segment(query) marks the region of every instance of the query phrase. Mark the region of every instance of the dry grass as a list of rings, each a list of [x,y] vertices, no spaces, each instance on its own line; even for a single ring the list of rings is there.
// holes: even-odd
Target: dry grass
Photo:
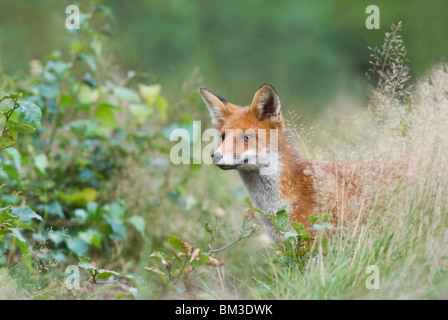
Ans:
[[[447,298],[445,286],[448,280],[448,136],[445,131],[448,120],[448,66],[439,64],[429,74],[415,85],[412,98],[404,104],[401,100],[392,98],[380,88],[375,93],[375,106],[368,111],[362,111],[334,122],[330,119],[322,119],[318,128],[313,129],[314,135],[304,144],[303,137],[299,138],[299,148],[306,149],[313,159],[321,160],[401,159],[409,164],[405,178],[392,193],[384,194],[389,184],[366,183],[354,202],[346,205],[361,214],[342,226],[332,240],[330,252],[310,261],[304,273],[295,270],[273,267],[272,278],[278,285],[268,296],[272,298],[287,299],[307,298],[312,299],[330,299],[334,298],[365,299],[379,298],[392,299]],[[378,266],[380,273],[380,289],[367,289],[365,282],[369,275],[366,271],[368,265]],[[345,214],[342,204],[339,214]]]

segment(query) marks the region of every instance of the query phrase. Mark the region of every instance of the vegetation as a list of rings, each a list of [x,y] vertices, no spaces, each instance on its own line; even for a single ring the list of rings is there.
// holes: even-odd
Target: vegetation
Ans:
[[[314,234],[309,234],[299,223],[288,224],[288,213],[284,208],[272,213],[249,207],[245,191],[234,172],[224,172],[207,165],[172,165],[169,160],[171,131],[176,128],[192,129],[193,120],[209,120],[196,89],[202,84],[201,73],[196,70],[181,84],[181,93],[176,99],[168,98],[154,75],[139,71],[123,71],[113,51],[113,9],[95,2],[82,16],[80,29],[70,33],[70,42],[40,59],[31,61],[29,73],[0,74],[0,115],[2,123],[0,141],[0,298],[51,299],[211,299],[234,298],[265,299],[306,299],[447,298],[448,155],[445,125],[448,115],[448,66],[441,64],[411,86],[407,52],[401,37],[402,26],[399,22],[386,34],[383,46],[372,48],[369,76],[373,84],[368,107],[354,106],[350,117],[338,116],[347,112],[345,101],[336,104],[311,127],[298,126],[296,116],[286,114],[290,136],[302,156],[314,160],[351,160],[369,158],[409,157],[414,180],[406,188],[398,189],[387,199],[387,206],[374,206],[365,213],[365,219],[345,226],[329,221],[333,216],[325,211],[310,216]],[[283,240],[271,245],[260,226],[259,215],[270,216]],[[380,273],[380,289],[368,289],[368,266],[377,266]],[[80,277],[80,287],[76,286],[77,269]],[[361,209],[365,199],[353,205]]]

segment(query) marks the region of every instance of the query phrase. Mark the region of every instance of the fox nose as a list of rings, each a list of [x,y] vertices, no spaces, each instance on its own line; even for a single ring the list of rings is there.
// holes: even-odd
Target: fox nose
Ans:
[[[223,157],[223,155],[221,153],[217,152],[216,152],[211,155],[211,156],[214,163],[216,163],[220,161]]]

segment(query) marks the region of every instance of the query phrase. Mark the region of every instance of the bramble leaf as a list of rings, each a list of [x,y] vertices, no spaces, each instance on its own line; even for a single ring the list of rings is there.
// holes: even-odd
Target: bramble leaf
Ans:
[[[180,240],[181,239],[175,236],[171,235],[170,235],[167,240],[170,245],[176,250],[183,253],[187,253],[187,251],[183,245],[182,244]]]

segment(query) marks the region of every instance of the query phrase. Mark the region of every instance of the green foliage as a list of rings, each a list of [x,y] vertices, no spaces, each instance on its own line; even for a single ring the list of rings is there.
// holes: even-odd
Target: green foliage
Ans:
[[[0,113],[3,116],[2,119],[3,128],[0,137],[0,149],[8,148],[16,144],[18,133],[31,133],[40,127],[41,113],[41,109],[33,103],[25,100],[18,101],[22,95],[20,94],[9,94],[0,98],[0,105],[6,105],[1,108]]]
[[[32,219],[36,219],[42,221],[42,217],[37,214],[27,206],[17,207],[7,206],[0,209],[0,241],[4,241],[9,237],[9,242],[18,246],[22,254],[22,259],[26,267],[27,272],[30,274],[32,270],[32,264],[29,245],[27,241],[23,236],[21,232],[22,229],[33,230],[31,224],[30,225]],[[0,257],[5,257],[6,251],[3,245],[0,249]],[[0,261],[5,265],[8,261]]]
[[[109,284],[101,287],[97,290],[89,295],[86,299],[90,299],[100,294],[104,294],[117,288],[121,284],[127,284],[124,288],[120,288],[118,293],[114,293],[113,300],[125,298],[135,299],[137,292],[138,294],[137,286],[137,282],[132,274],[122,274],[114,270],[110,270],[98,268],[95,262],[91,258],[87,257],[79,258],[78,267],[87,270],[89,273],[90,277],[94,284],[102,284],[100,283]],[[124,289],[128,292],[123,292],[122,289]]]
[[[217,268],[225,265],[224,261],[214,255],[214,253],[223,251],[231,247],[238,242],[252,235],[256,227],[252,217],[246,216],[240,228],[238,236],[235,240],[220,248],[214,250],[213,244],[216,240],[217,227],[218,225],[217,221],[214,229],[206,222],[204,228],[206,232],[210,234],[211,238],[211,243],[207,246],[212,249],[205,252],[198,247],[193,246],[174,235],[170,235],[166,241],[172,248],[168,253],[160,251],[155,251],[151,253],[150,257],[158,259],[163,268],[153,266],[144,268],[159,277],[163,284],[161,292],[163,295],[166,291],[175,289],[179,282],[184,285],[191,298],[195,296],[190,289],[192,279],[197,269],[202,270],[204,265],[209,265]]]
[[[79,257],[79,260],[78,267],[87,270],[92,278],[93,282],[97,283],[97,280],[103,280],[108,279],[111,277],[115,277],[118,282],[121,278],[132,279],[132,275],[123,275],[116,271],[112,270],[101,269],[96,266],[96,264],[91,258],[87,257],[82,257],[84,258]],[[135,280],[134,283],[135,285]]]
[[[310,234],[303,225],[295,221],[288,223],[289,219],[289,215],[284,207],[276,211],[265,211],[255,208],[251,208],[250,210],[257,212],[267,217],[271,218],[280,238],[280,242],[272,245],[274,253],[272,257],[273,261],[285,267],[299,268],[303,268],[305,264],[312,256],[315,237]],[[332,224],[328,222],[331,218],[331,213],[310,215],[310,220],[312,224],[311,231],[319,231],[319,241],[325,241],[325,247],[329,246],[325,236],[326,231],[333,228]]]
[[[110,254],[115,246],[121,246],[125,250],[132,250],[131,241],[146,239],[146,221],[142,216],[130,210],[123,199],[119,199],[110,194],[112,180],[117,182],[123,170],[127,170],[129,161],[140,167],[147,166],[151,159],[140,156],[141,150],[158,149],[157,145],[166,145],[167,137],[158,133],[163,126],[148,126],[148,121],[165,122],[170,108],[159,84],[151,83],[145,75],[130,70],[125,79],[116,80],[116,75],[104,66],[106,58],[103,53],[109,42],[110,35],[104,29],[111,19],[110,10],[103,10],[98,6],[93,6],[90,12],[82,15],[81,28],[73,32],[69,52],[54,51],[43,58],[32,62],[30,74],[10,76],[3,74],[0,80],[0,91],[18,92],[4,95],[0,98],[0,115],[2,127],[0,139],[0,149],[4,149],[0,157],[1,172],[0,219],[0,266],[10,267],[19,257],[19,253],[28,273],[43,264],[68,261],[74,256]],[[93,279],[104,279],[117,274],[111,271],[95,268]],[[42,245],[48,250],[47,254],[41,255],[38,248]],[[80,267],[86,267],[84,260]],[[37,281],[36,286],[43,285]]]

